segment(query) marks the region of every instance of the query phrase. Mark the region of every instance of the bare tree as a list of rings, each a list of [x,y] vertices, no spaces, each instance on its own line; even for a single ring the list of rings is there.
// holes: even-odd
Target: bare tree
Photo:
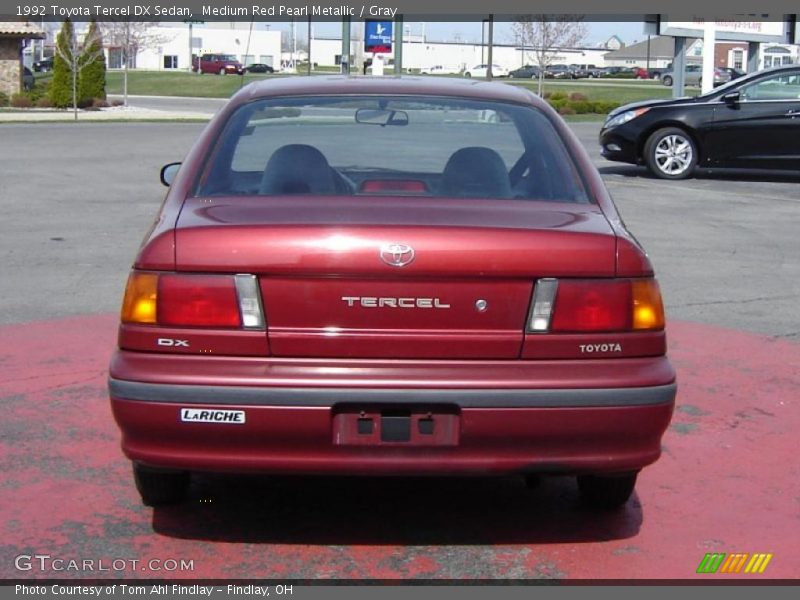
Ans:
[[[153,31],[157,23],[134,21],[120,20],[118,21],[110,21],[102,23],[103,34],[108,46],[120,49],[123,68],[123,105],[128,106],[128,73],[131,59],[143,50],[155,48],[171,40],[172,37]]]
[[[555,50],[559,48],[574,47],[583,42],[587,34],[587,29],[581,15],[556,15],[535,14],[520,16],[513,24],[514,36],[519,41],[523,48],[530,46],[539,66],[539,77],[538,94],[542,96],[544,73],[553,60]]]
[[[78,82],[81,72],[88,66],[98,60],[103,60],[102,42],[99,30],[95,27],[89,27],[82,45],[78,40],[73,27],[63,29],[64,37],[60,37],[55,49],[56,53],[66,64],[70,69],[72,93],[72,104],[75,120],[78,121]]]

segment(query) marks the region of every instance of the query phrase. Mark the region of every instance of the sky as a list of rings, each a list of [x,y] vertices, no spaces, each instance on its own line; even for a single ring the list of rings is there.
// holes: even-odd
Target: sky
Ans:
[[[413,35],[421,35],[424,29],[427,41],[454,41],[457,35],[463,42],[481,42],[481,22],[407,22],[404,27]],[[641,21],[619,22],[607,22],[587,22],[588,33],[586,40],[587,45],[604,42],[613,35],[617,35],[627,44],[646,39],[644,32],[644,25]],[[312,30],[315,37],[339,37],[341,33],[341,24],[335,22],[319,23],[312,23]],[[511,22],[495,22],[494,38],[497,43],[513,43],[514,41]],[[266,24],[262,23],[257,26],[290,31],[290,23],[278,23]],[[305,39],[307,30],[307,21],[298,21],[297,25],[298,39]]]

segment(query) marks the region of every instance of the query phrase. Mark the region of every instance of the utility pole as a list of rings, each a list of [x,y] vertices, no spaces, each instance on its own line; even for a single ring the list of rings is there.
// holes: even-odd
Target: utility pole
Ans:
[[[490,14],[488,21],[488,55],[487,76],[487,80],[491,81],[493,77],[492,69],[493,57],[493,14]]]
[[[341,73],[348,76],[350,72],[350,66],[349,62],[350,54],[350,35],[351,25],[350,16],[343,17],[342,28]]]
[[[312,36],[312,23],[311,16],[309,13],[308,19],[308,23],[307,42],[308,40],[307,57],[308,62],[307,71],[307,75],[311,76],[312,66],[311,56]]]
[[[395,22],[395,32],[394,65],[394,69],[395,75],[402,75],[403,49],[404,34],[403,29],[403,15],[397,14]]]

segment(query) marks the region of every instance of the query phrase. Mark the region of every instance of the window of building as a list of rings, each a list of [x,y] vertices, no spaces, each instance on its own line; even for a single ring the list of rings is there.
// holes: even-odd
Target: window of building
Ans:
[[[164,69],[178,69],[178,55],[165,55],[163,58]]]
[[[743,62],[744,54],[742,49],[738,49],[733,51],[732,56],[732,67],[736,69],[743,69]]]
[[[274,66],[273,64],[274,60],[274,56],[270,55],[260,55],[259,57],[259,61],[261,64],[265,64],[270,66]]]

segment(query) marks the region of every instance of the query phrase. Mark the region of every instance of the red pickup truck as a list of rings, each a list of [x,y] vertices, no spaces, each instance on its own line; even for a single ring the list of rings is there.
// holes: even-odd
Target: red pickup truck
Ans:
[[[207,73],[211,73],[223,75],[230,74],[243,74],[244,68],[240,62],[233,55],[221,54],[204,54],[199,57],[194,57],[192,70],[201,74]]]

